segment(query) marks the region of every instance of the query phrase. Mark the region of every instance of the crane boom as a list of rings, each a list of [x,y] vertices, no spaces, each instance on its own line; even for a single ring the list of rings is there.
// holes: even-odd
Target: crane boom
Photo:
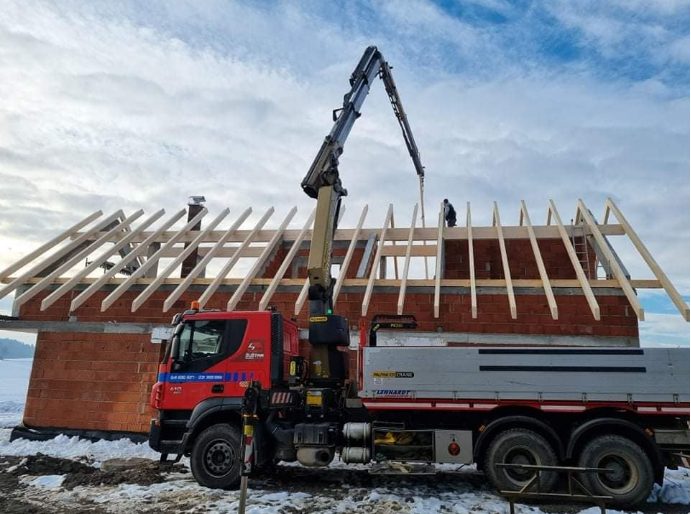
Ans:
[[[365,51],[350,78],[351,89],[344,95],[343,106],[333,112],[334,125],[324,141],[301,185],[307,195],[317,199],[317,210],[308,263],[310,317],[322,317],[331,313],[333,307],[332,296],[333,280],[331,276],[331,254],[333,235],[336,229],[341,199],[348,191],[342,186],[338,166],[345,142],[355,122],[360,115],[360,109],[369,92],[370,87],[375,77],[379,76],[383,82],[416,172],[419,178],[421,192],[424,178],[424,171],[417,146],[388,64],[376,46],[370,46]]]

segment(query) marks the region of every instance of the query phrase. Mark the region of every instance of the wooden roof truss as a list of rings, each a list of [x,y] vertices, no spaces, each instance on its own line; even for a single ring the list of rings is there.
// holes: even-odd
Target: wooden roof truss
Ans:
[[[469,289],[471,317],[478,318],[478,293],[486,287],[505,291],[512,319],[518,318],[519,290],[527,288],[541,290],[546,298],[551,316],[555,320],[560,317],[554,291],[565,288],[578,290],[586,299],[595,320],[600,319],[600,309],[594,289],[616,288],[622,291],[639,320],[644,320],[644,311],[636,293],[639,288],[662,288],[685,319],[689,321],[689,307],[613,201],[607,198],[603,223],[599,224],[582,199],[578,200],[575,221],[565,226],[554,202],[549,200],[546,225],[533,225],[525,202],[521,200],[518,225],[502,225],[498,204],[493,204],[492,226],[473,226],[469,202],[465,226],[446,228],[441,205],[436,227],[418,227],[418,206],[414,205],[410,227],[395,228],[393,206],[389,205],[381,228],[364,228],[369,207],[364,205],[355,228],[339,228],[333,240],[347,248],[334,289],[334,304],[345,286],[364,289],[361,314],[367,316],[372,298],[379,287],[398,288],[397,313],[406,311],[406,292],[412,287],[433,289],[434,316],[439,318],[443,292],[455,288]],[[139,210],[128,216],[119,210],[104,218],[101,211],[94,212],[0,272],[0,299],[14,292],[14,311],[46,289],[52,289],[41,301],[40,310],[47,309],[66,294],[73,294],[69,310],[74,311],[107,285],[109,291],[99,308],[104,312],[134,286],[140,291],[130,305],[134,313],[164,286],[174,286],[163,302],[163,310],[167,312],[190,287],[199,292],[198,299],[203,307],[221,287],[230,287],[232,293],[226,307],[230,310],[237,308],[245,292],[252,286],[264,291],[258,308],[267,309],[272,297],[281,287],[300,288],[294,311],[298,315],[306,303],[308,284],[304,277],[285,278],[297,254],[309,243],[315,214],[314,210],[299,230],[288,227],[298,211],[294,206],[275,229],[265,229],[275,211],[271,207],[249,229],[243,227],[253,210],[247,207],[226,229],[218,229],[230,212],[226,208],[201,230],[194,228],[208,213],[206,207],[179,229],[185,210],[181,210],[161,223],[165,211],[159,210],[134,227],[144,211]],[[550,279],[538,243],[543,238],[561,239],[574,270],[575,279]],[[498,240],[503,279],[476,279],[474,246],[478,240]],[[539,274],[539,279],[515,279],[510,274],[511,255],[505,242],[512,239],[528,239]],[[652,272],[654,279],[632,279],[609,243],[609,236],[626,236]],[[468,279],[444,279],[444,241],[466,240],[468,244]],[[574,245],[574,237],[585,237],[608,273],[607,277],[588,277]],[[413,261],[426,265],[429,258],[435,258],[434,277],[409,278]],[[266,278],[263,271],[280,246],[289,248],[274,275]],[[198,261],[186,277],[178,278],[181,263],[195,253]],[[251,259],[249,269],[236,278],[229,276],[241,259]],[[386,259],[393,259],[393,278],[386,277]],[[369,248],[356,264],[356,248]],[[359,268],[358,278],[346,278],[347,271]],[[398,258],[404,259],[400,274]],[[611,214],[617,223],[610,223]]]

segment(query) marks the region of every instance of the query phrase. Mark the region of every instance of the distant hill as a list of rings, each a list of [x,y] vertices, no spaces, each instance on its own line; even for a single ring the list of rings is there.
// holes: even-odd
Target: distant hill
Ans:
[[[0,360],[18,358],[33,358],[35,346],[23,343],[17,340],[5,338],[0,338]]]

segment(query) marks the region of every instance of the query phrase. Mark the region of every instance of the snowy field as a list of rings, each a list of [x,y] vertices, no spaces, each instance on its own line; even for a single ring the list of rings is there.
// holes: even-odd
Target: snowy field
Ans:
[[[195,483],[184,460],[180,465],[162,469],[156,464],[157,455],[144,444],[135,444],[127,440],[91,442],[74,437],[59,436],[49,441],[35,442],[20,440],[9,443],[10,428],[0,428],[0,513],[38,513],[203,512],[236,513],[239,496],[237,492],[204,489]],[[294,465],[279,466],[274,474],[260,479],[251,479],[247,514],[342,513],[508,513],[508,502],[493,492],[482,474],[470,467],[439,466],[437,475],[420,477],[383,477],[370,475],[364,466],[346,469],[341,463],[335,461],[329,469],[313,470]],[[5,406],[1,418],[6,426],[20,421],[31,360],[0,361],[0,405]],[[664,487],[657,487],[640,512],[683,513],[689,511],[689,474],[687,469],[667,470]],[[516,513],[568,513],[596,514],[600,509],[586,506],[534,504],[517,506]],[[124,463],[111,460],[133,459]],[[608,513],[621,512],[608,509]]]
[[[8,360],[0,360],[0,428],[5,427],[11,427],[17,425],[21,420],[27,392],[32,363],[33,359],[12,359]]]

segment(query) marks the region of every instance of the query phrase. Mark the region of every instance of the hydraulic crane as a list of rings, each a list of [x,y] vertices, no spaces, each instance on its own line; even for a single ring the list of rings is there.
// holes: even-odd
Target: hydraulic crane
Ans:
[[[334,282],[331,272],[332,245],[342,197],[348,195],[340,179],[338,166],[345,142],[357,118],[361,115],[360,109],[376,76],[381,78],[402,132],[405,143],[419,179],[423,226],[424,222],[424,205],[423,201],[424,171],[417,146],[388,64],[376,46],[370,46],[365,51],[350,78],[351,89],[345,94],[342,107],[333,111],[334,126],[324,141],[301,185],[306,194],[317,199],[317,209],[308,262],[310,333],[310,340],[316,353],[322,353],[316,359],[323,364],[321,376],[325,379],[335,378],[328,368],[333,359],[334,346],[347,345],[349,337],[346,318],[333,314],[333,302],[332,293]]]

